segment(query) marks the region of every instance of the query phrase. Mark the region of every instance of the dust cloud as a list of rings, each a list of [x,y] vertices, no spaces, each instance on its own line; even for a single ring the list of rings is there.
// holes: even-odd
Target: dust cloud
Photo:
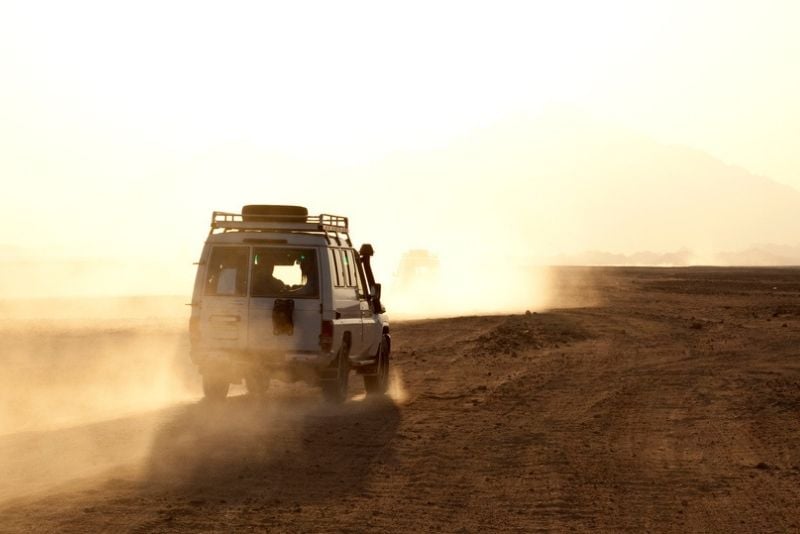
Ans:
[[[171,486],[194,483],[200,478],[282,461],[289,450],[311,462],[317,457],[307,452],[310,428],[322,421],[335,426],[342,420],[376,417],[408,398],[401,374],[395,368],[387,402],[363,397],[340,408],[321,404],[317,392],[302,384],[284,384],[270,390],[264,400],[244,395],[242,386],[233,387],[229,401],[216,405],[200,401],[199,376],[189,358],[188,309],[179,297],[139,297],[127,298],[0,300],[0,333],[4,339],[0,380],[0,502],[41,493],[68,482],[80,486],[82,479],[103,476],[113,485],[143,483]],[[360,389],[359,380],[353,380],[354,393]]]
[[[462,315],[523,313],[527,311],[542,311],[547,309],[597,305],[597,297],[591,272],[587,269],[568,269],[557,267],[515,263],[499,255],[493,264],[485,259],[492,256],[475,251],[471,254],[455,252],[440,255],[428,250],[416,249],[403,254],[386,287],[384,301],[392,319],[409,319],[447,317]]]
[[[408,398],[408,393],[403,378],[402,372],[394,366],[390,372],[390,383],[388,393],[389,397],[397,404],[403,404]]]
[[[187,312],[177,298],[134,298],[130,299],[66,299],[7,301],[0,302],[0,321],[4,341],[2,354],[3,372],[0,376],[0,435],[15,432],[49,430],[69,425],[77,425],[157,408],[196,397],[198,391],[189,367],[186,328]]]
[[[8,300],[0,301],[0,333],[3,339],[0,380],[0,501],[42,491],[69,480],[76,480],[134,464],[148,455],[163,418],[201,394],[195,373],[188,358],[187,308],[179,297],[137,297],[133,298],[79,298]]]

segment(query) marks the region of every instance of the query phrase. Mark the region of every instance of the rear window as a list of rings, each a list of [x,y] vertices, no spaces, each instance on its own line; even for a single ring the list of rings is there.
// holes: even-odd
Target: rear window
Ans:
[[[319,298],[319,280],[316,251],[315,249],[273,247],[256,247],[253,254],[252,267],[251,297],[307,298]]]
[[[232,247],[213,247],[208,264],[205,291],[205,295],[218,296],[246,296],[247,288],[249,257],[249,247]]]

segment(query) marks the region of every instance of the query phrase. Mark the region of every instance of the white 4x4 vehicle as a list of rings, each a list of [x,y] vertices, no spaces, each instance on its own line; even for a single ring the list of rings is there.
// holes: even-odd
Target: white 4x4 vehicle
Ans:
[[[351,369],[362,375],[367,393],[382,394],[388,389],[391,339],[387,317],[380,300],[381,286],[375,282],[370,263],[373,248],[365,243],[357,253],[349,237],[348,218],[331,215],[308,216],[306,208],[292,206],[245,205],[241,214],[214,212],[209,233],[198,266],[192,301],[190,325],[191,357],[202,376],[205,397],[217,400],[225,398],[230,384],[244,381],[250,394],[261,395],[273,378],[319,384],[326,399],[336,402],[345,401]]]

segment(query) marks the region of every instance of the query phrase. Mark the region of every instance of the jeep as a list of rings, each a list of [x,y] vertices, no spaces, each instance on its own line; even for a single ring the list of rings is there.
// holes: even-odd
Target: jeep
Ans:
[[[346,400],[351,370],[362,375],[367,394],[383,395],[388,390],[391,341],[388,319],[381,301],[381,284],[375,282],[370,260],[373,254],[373,247],[366,243],[356,252],[350,240],[348,218],[326,214],[310,216],[307,209],[299,206],[245,205],[240,214],[213,211],[210,230],[198,264],[191,306],[190,330],[191,358],[202,376],[204,397],[217,402],[227,396],[230,384],[244,383],[250,396],[262,396],[271,380],[302,381],[321,386],[324,399],[337,403]]]

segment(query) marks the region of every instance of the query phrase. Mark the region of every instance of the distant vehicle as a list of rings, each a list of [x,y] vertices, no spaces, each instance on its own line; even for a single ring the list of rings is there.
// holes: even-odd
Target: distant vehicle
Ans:
[[[261,396],[272,378],[320,384],[325,399],[336,403],[345,401],[351,369],[363,376],[367,394],[383,394],[388,390],[391,341],[388,319],[381,301],[381,284],[375,282],[370,262],[373,252],[372,245],[364,244],[357,253],[352,245],[347,217],[325,214],[309,216],[305,207],[272,205],[246,205],[240,214],[213,211],[210,231],[199,261],[193,295],[190,325],[191,357],[202,376],[204,396],[212,401],[226,398],[231,383],[245,383],[249,393]]]
[[[440,265],[438,257],[426,250],[422,249],[416,249],[405,252],[401,258],[397,269],[395,273],[395,281],[398,287],[405,289],[418,288],[423,287],[430,290],[436,285],[438,281]]]

